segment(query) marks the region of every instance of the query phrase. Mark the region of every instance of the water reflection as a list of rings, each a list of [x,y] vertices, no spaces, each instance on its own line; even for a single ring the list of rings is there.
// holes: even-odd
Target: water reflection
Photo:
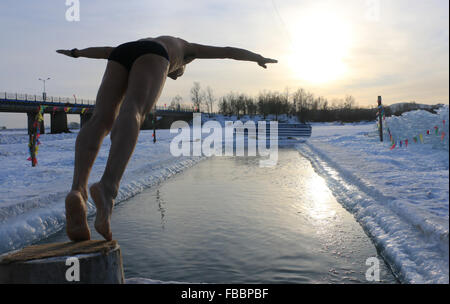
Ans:
[[[160,212],[161,216],[161,229],[164,230],[166,221],[165,216],[166,209],[164,207],[165,203],[163,199],[161,197],[160,191],[158,188],[156,191],[156,202],[158,205],[158,211]]]
[[[311,197],[310,203],[307,209],[309,215],[314,219],[319,220],[332,219],[336,214],[336,212],[331,204],[332,200],[332,195],[327,186],[325,180],[321,177],[311,171],[306,181],[307,187],[309,190],[309,197]]]

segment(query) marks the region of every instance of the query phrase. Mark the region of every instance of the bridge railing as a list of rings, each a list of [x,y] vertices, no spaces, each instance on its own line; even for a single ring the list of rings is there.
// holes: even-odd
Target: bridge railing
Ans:
[[[155,106],[155,110],[160,111],[165,111],[182,112],[194,112],[194,108],[193,107],[185,106],[175,107]]]
[[[46,96],[45,102],[42,95],[19,93],[0,92],[0,100],[35,103],[36,102],[42,103],[44,102],[53,103],[57,103],[75,105],[88,105],[95,106],[95,100],[83,99],[71,97],[62,97]],[[156,110],[161,111],[186,112],[195,112],[194,107],[186,106],[155,106]]]
[[[43,95],[28,94],[22,93],[18,93],[0,92],[0,99],[11,101],[19,101],[40,102],[44,102]],[[64,97],[46,96],[45,102],[76,104],[91,105],[95,105],[95,100],[83,99],[71,97]]]

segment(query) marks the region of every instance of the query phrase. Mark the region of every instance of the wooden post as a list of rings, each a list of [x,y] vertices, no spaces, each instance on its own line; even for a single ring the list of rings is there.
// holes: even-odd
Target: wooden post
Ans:
[[[156,106],[155,106],[152,116],[153,132],[153,143],[156,143]]]
[[[41,126],[36,124],[40,123],[36,121],[36,115],[38,115],[34,112],[29,112],[27,113],[28,119],[28,126],[29,142],[28,146],[29,148],[30,156],[32,167],[36,166],[36,154],[37,134],[37,129]]]
[[[30,150],[30,154],[32,167],[35,167],[37,162],[36,159],[36,131],[35,129],[31,135],[29,135],[30,142],[29,140]]]
[[[4,283],[15,284],[71,284],[75,283],[82,284],[120,284],[124,283],[124,277],[122,259],[120,248],[116,241],[91,241],[46,244],[29,246],[21,250],[0,256],[0,284]]]
[[[379,128],[379,133],[380,141],[383,142],[383,126],[382,103],[382,97],[380,96],[378,96],[378,104]]]

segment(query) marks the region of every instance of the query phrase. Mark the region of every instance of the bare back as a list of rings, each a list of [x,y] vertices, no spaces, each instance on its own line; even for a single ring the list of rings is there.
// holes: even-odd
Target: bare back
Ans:
[[[148,37],[150,38],[139,39],[144,40],[156,41],[164,46],[167,51],[169,55],[170,63],[169,69],[169,73],[175,71],[190,62],[195,58],[187,56],[188,49],[190,44],[186,41],[180,38],[169,36],[161,36],[154,38]]]

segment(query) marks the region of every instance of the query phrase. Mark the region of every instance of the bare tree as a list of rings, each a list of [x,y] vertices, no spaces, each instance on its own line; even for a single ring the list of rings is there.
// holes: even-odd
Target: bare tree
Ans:
[[[293,93],[293,100],[294,106],[293,106],[295,113],[299,113],[301,114],[305,111],[307,107],[306,102],[306,98],[307,94],[304,89],[300,88],[298,90]]]
[[[169,108],[171,110],[180,110],[182,101],[182,97],[180,95],[176,95],[172,100],[170,105]]]
[[[261,93],[259,93],[258,98],[257,107],[260,114],[262,114],[264,119],[266,119],[266,116],[270,114],[270,106],[269,93],[268,93],[265,91]]]
[[[252,97],[246,96],[245,102],[245,106],[246,112],[248,115],[252,116],[256,114],[257,107]]]
[[[206,100],[207,110],[208,108],[208,112],[210,115],[213,111],[213,107],[216,100],[213,94],[213,93],[212,89],[208,86],[206,90],[205,96]]]
[[[355,98],[351,95],[347,95],[345,98],[344,108],[347,109],[352,109],[354,107],[355,103]]]
[[[226,97],[222,97],[220,100],[219,105],[219,111],[224,115],[229,115],[230,111],[230,106]]]
[[[193,87],[192,87],[190,92],[191,94],[191,99],[193,103],[194,108],[199,112],[201,111],[201,104],[202,104],[204,100],[204,96],[201,92],[200,83],[198,82],[194,82]]]

